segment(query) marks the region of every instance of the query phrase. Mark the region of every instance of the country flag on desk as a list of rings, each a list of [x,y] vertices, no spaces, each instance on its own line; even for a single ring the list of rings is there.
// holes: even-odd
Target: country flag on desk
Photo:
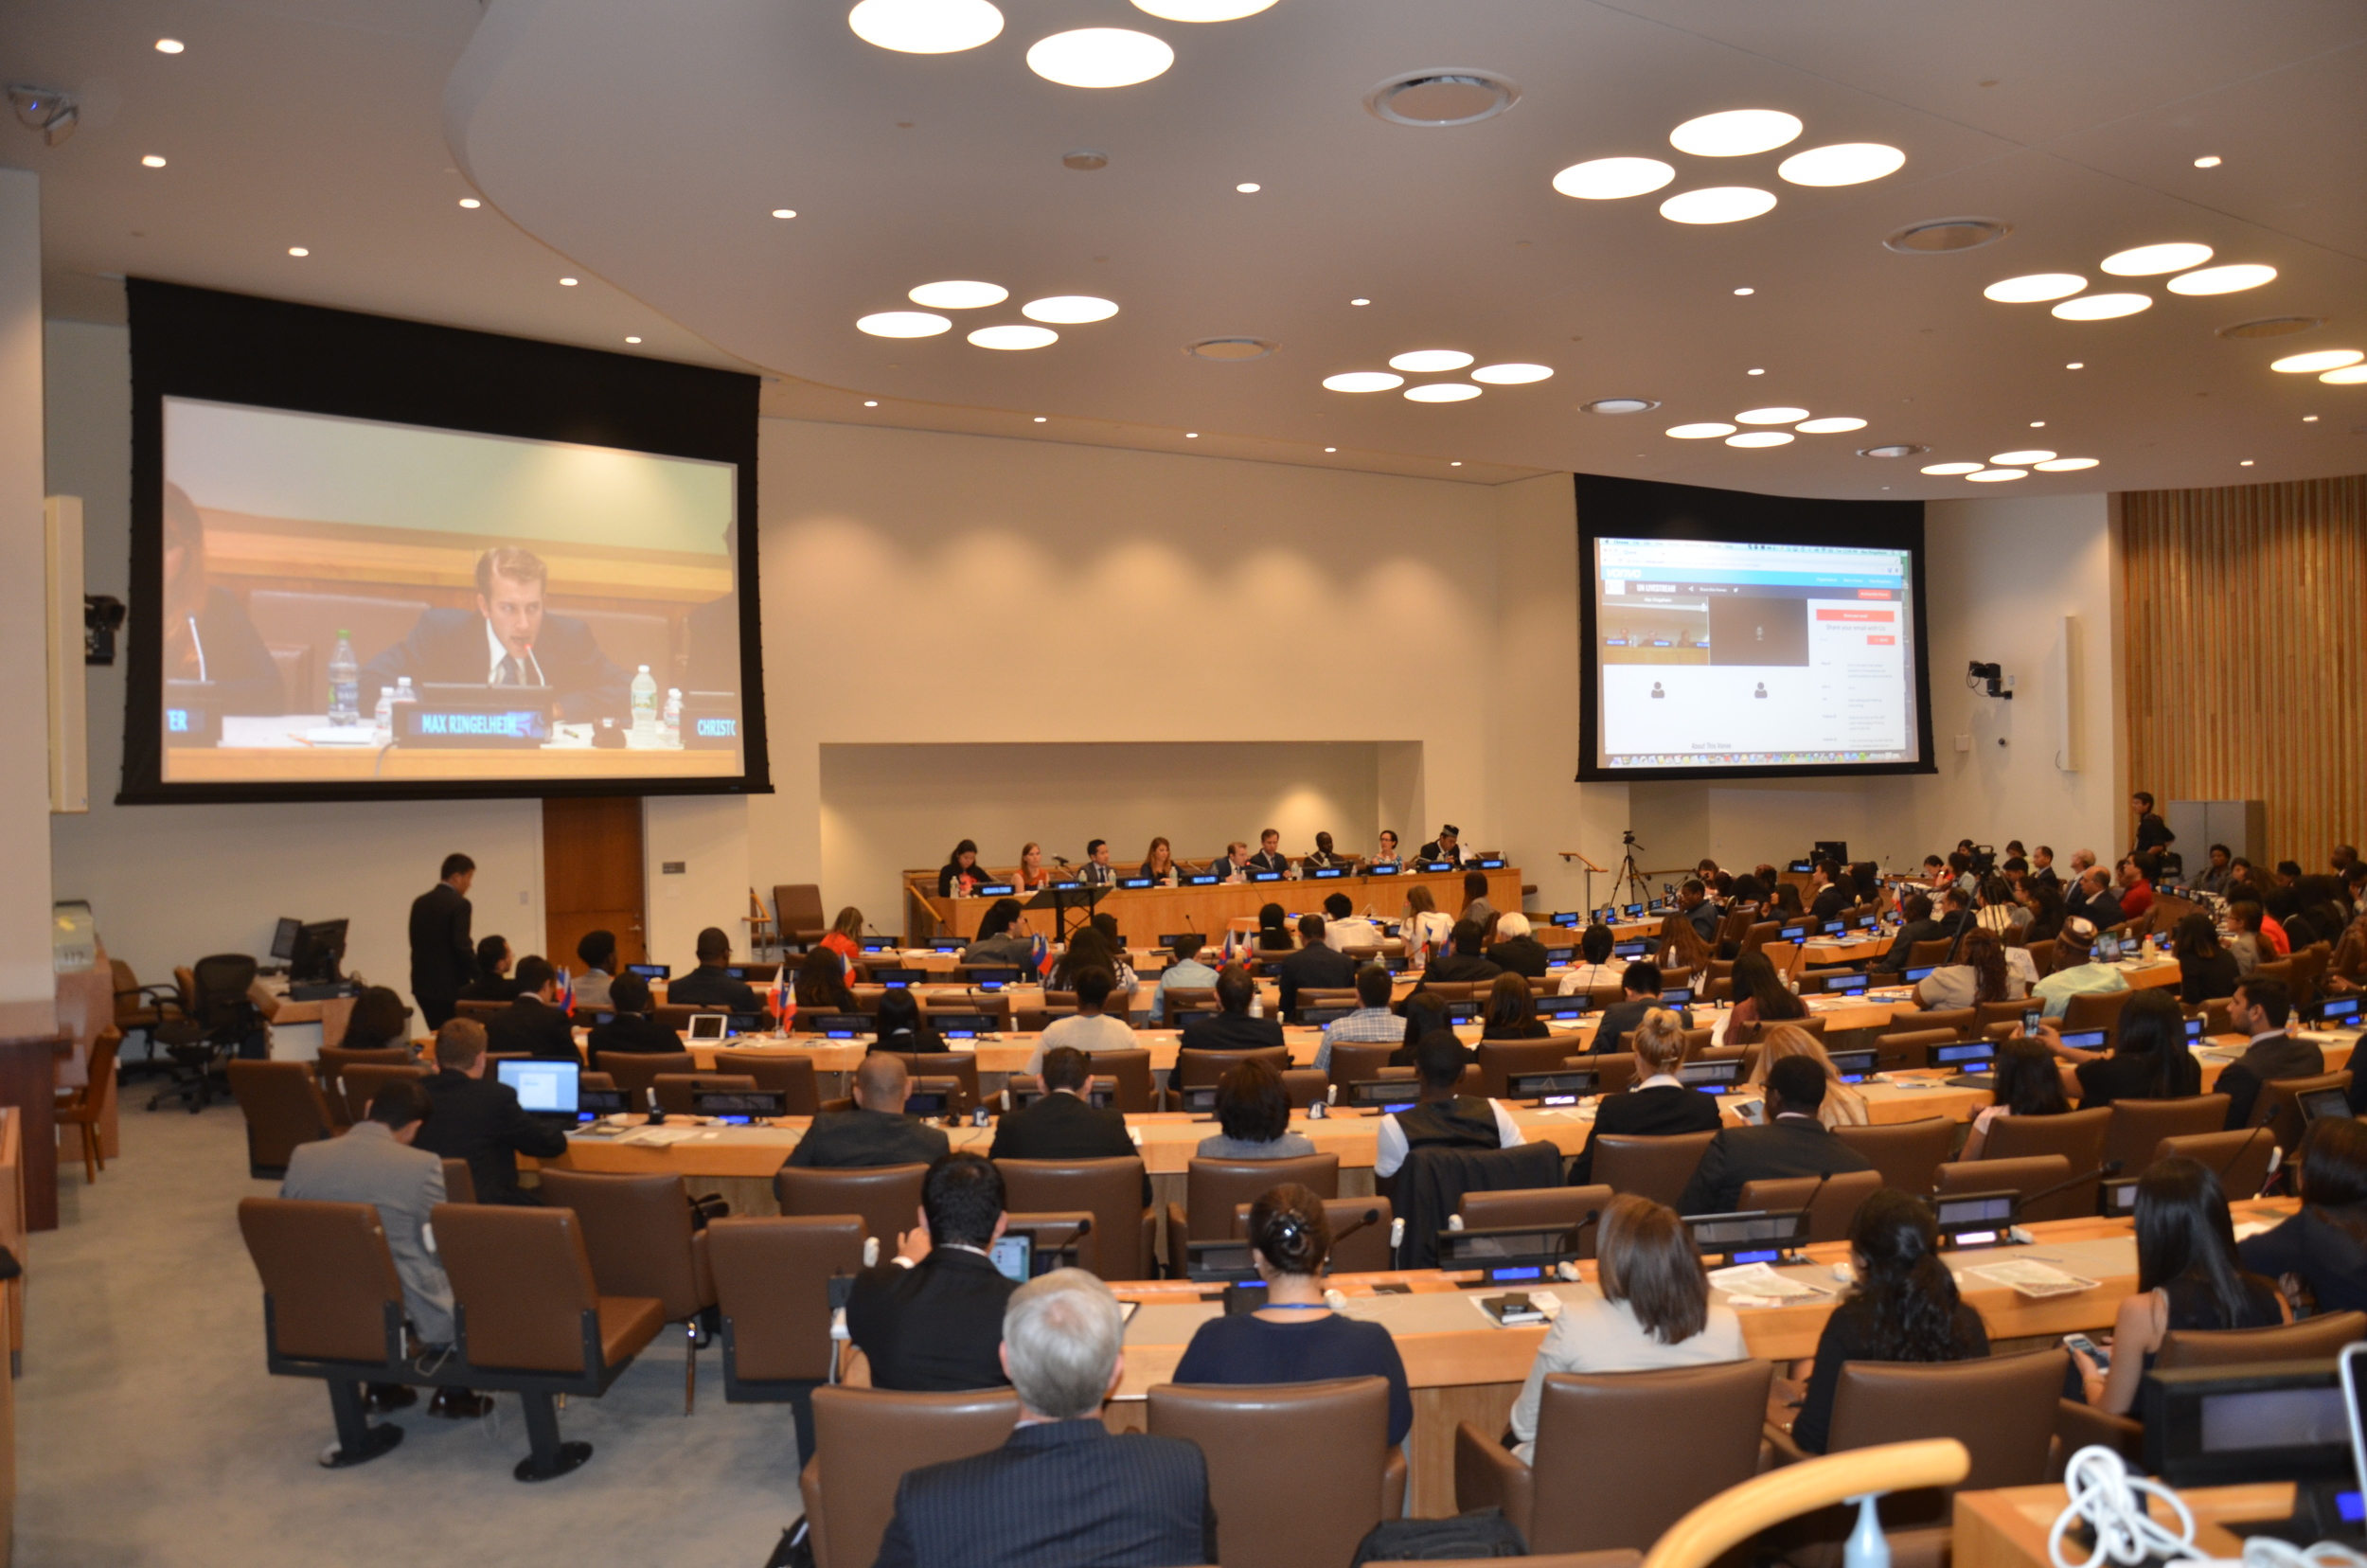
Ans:
[[[565,1014],[572,1014],[576,1002],[571,971],[563,967],[558,971],[561,992],[558,1004],[560,1010]]]
[[[1032,941],[1032,966],[1040,977],[1048,975],[1052,967],[1052,960],[1048,944],[1040,933],[1034,935]]]
[[[785,960],[776,971],[771,997],[772,1009],[778,1020],[781,1032],[788,1033],[795,1009],[789,975],[789,967]]]

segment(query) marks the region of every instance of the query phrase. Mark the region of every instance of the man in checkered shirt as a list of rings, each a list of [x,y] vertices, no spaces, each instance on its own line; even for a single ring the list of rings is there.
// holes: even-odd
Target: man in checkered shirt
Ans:
[[[1364,966],[1357,973],[1356,984],[1361,1007],[1326,1026],[1314,1064],[1316,1070],[1328,1072],[1332,1046],[1337,1042],[1398,1044],[1404,1040],[1405,1021],[1389,1009],[1394,981],[1386,968],[1377,963]]]

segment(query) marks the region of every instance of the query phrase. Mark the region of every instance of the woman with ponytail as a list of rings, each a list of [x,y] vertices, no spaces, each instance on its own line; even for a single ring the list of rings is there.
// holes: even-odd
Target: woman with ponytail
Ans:
[[[1816,1351],[1814,1366],[1791,1436],[1800,1449],[1816,1454],[1825,1452],[1835,1393],[1842,1365],[1849,1362],[1932,1363],[1982,1358],[1989,1354],[1985,1330],[1978,1314],[1961,1300],[1951,1274],[1939,1256],[1937,1227],[1931,1211],[1920,1200],[1890,1187],[1867,1197],[1852,1222],[1850,1236],[1856,1285],[1827,1321]]]

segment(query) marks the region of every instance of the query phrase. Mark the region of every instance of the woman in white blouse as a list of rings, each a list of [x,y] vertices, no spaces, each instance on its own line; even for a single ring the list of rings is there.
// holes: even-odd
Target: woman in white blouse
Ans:
[[[2004,947],[1995,933],[1977,927],[1965,935],[1959,949],[1959,963],[1936,969],[1916,986],[1914,995],[1919,1007],[1930,1011],[1971,1007],[1979,1003],[2025,999],[2036,979],[2035,967],[2024,949]]]

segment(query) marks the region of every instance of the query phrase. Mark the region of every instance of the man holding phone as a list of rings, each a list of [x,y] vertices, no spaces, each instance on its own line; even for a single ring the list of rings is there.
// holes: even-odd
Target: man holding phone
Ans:
[[[873,1387],[919,1392],[959,1392],[1008,1384],[998,1356],[1006,1307],[1018,1283],[999,1272],[990,1253],[1006,1229],[1004,1182],[994,1164],[974,1152],[947,1152],[933,1162],[924,1179],[917,1226],[899,1237],[897,1256],[858,1275],[845,1305],[848,1337],[866,1357]]]

